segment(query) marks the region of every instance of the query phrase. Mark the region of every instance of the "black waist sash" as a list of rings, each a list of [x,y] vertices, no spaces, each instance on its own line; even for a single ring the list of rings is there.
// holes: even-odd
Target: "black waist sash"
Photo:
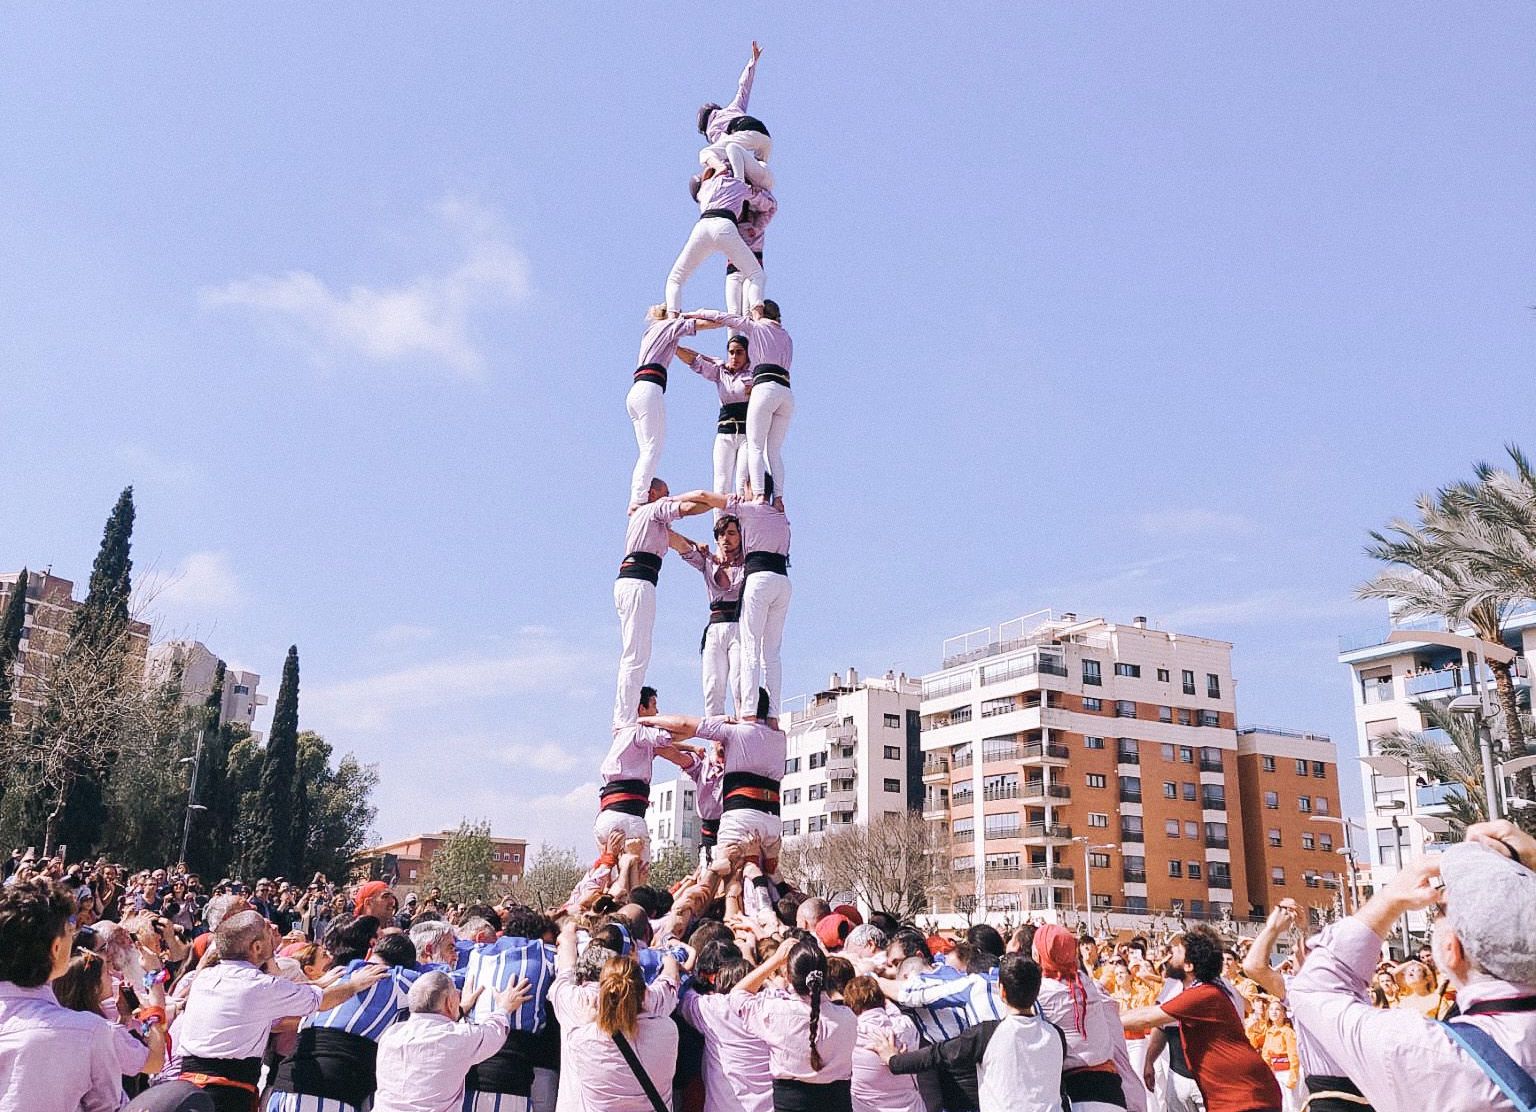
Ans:
[[[654,585],[658,583],[662,560],[661,556],[647,552],[630,552],[624,557],[617,577],[623,579],[627,578],[644,580]]]
[[[790,387],[790,371],[781,365],[770,363],[761,363],[754,366],[752,382],[754,386],[770,382]]]
[[[1356,1084],[1347,1077],[1328,1075],[1307,1075],[1303,1080],[1310,1095],[1308,1107],[1311,1112],[1371,1112],[1371,1105],[1363,1102],[1363,1094]],[[1318,1094],[1343,1094],[1340,1096],[1323,1096]],[[1342,1095],[1360,1098],[1360,1100],[1351,1100]]]
[[[746,430],[745,425],[749,402],[742,402],[725,403],[720,406],[717,422],[717,434],[736,435],[744,434]]]
[[[706,848],[711,848],[717,843],[720,819],[700,819],[700,827],[701,845]]]
[[[638,368],[634,373],[634,382],[650,382],[659,386],[665,392],[668,379],[668,372],[665,365],[658,363],[647,363]]]
[[[740,599],[722,599],[714,601],[709,604],[709,624],[735,623],[739,621],[740,607]]]
[[[787,554],[762,551],[751,551],[746,554],[744,561],[744,574],[748,576],[756,572],[771,572],[787,576],[788,566],[788,558]]]
[[[723,218],[728,219],[731,223],[736,224],[739,219],[738,214],[732,210],[721,208],[711,208],[701,212],[699,219],[702,220],[712,218]]]
[[[723,783],[723,809],[727,811],[741,809],[750,809],[773,815],[780,815],[780,781],[760,774],[739,771],[725,773]],[[771,799],[756,798],[756,793],[771,793]]]
[[[643,818],[648,807],[650,786],[647,781],[634,779],[613,780],[600,788],[600,811],[613,811]]]
[[[536,1036],[528,1032],[514,1030],[509,1032],[505,1042],[495,1055],[471,1067],[465,1079],[465,1088],[471,1092],[511,1094],[525,1097],[530,1095],[534,1078],[534,1060]]]
[[[773,1105],[775,1112],[852,1112],[851,1081],[845,1080],[818,1084],[791,1079],[774,1078],[772,1083]]]
[[[1079,1102],[1103,1102],[1123,1108],[1127,1106],[1121,1081],[1117,1072],[1094,1069],[1081,1069],[1063,1073],[1062,1089],[1075,1105]]]
[[[317,1096],[360,1107],[375,1093],[377,1044],[374,1040],[339,1029],[310,1027],[299,1031],[296,1052],[281,1063],[275,1074],[274,1087],[277,1091]]]
[[[260,1056],[236,1059],[206,1058],[193,1055],[185,1055],[181,1062],[182,1073],[204,1074],[225,1079],[254,1087],[259,1085],[263,1063]]]
[[[769,131],[760,119],[744,114],[733,118],[726,124],[725,133],[730,134],[743,131],[756,132],[771,138]]]

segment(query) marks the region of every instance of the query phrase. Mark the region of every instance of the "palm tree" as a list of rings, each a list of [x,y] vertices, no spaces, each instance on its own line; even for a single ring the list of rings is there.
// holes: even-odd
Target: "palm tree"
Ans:
[[[1447,821],[1452,828],[1454,840],[1461,840],[1466,826],[1487,819],[1487,807],[1482,776],[1481,749],[1474,725],[1467,717],[1451,713],[1443,703],[1423,700],[1414,703],[1428,729],[1441,730],[1453,743],[1447,747],[1425,731],[1397,729],[1374,739],[1378,752],[1406,762],[1414,774],[1422,773],[1428,780],[1456,785],[1459,791],[1447,794],[1445,803],[1449,811]]]

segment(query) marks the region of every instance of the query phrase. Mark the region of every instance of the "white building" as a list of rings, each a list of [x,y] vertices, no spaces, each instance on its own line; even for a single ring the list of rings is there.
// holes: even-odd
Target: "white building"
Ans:
[[[867,822],[871,816],[920,810],[922,792],[918,718],[921,684],[903,675],[866,680],[850,667],[845,675],[833,674],[826,689],[787,702],[787,761],[781,788],[781,811],[785,837],[826,831],[838,825]]]
[[[177,665],[181,670],[181,683],[184,703],[190,706],[205,702],[212,693],[219,658],[200,641],[170,640],[149,647],[146,660],[146,675],[152,680],[164,680]],[[252,728],[258,708],[266,704],[267,698],[257,692],[260,680],[259,674],[226,667],[220,717],[221,723],[236,723]],[[260,740],[260,734],[253,732],[253,736]]]
[[[650,789],[650,805],[647,811],[646,820],[653,855],[674,847],[680,847],[696,856],[700,847],[699,820],[693,783],[682,776],[664,781],[653,782]]]

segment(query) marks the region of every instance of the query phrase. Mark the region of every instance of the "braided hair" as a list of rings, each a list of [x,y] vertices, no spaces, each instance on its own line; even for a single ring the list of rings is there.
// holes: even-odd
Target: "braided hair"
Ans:
[[[822,998],[827,976],[827,957],[815,939],[807,937],[797,943],[789,955],[787,964],[791,985],[798,994],[809,997],[810,1017],[809,1023],[810,1063],[813,1069],[819,1072],[823,1067],[823,1060],[817,1046]]]

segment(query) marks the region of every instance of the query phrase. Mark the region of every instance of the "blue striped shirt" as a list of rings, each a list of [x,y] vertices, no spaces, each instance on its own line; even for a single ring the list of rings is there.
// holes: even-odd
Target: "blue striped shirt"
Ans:
[[[421,974],[418,970],[391,966],[388,976],[332,1009],[309,1016],[301,1023],[301,1028],[314,1027],[340,1030],[375,1041],[407,1009],[407,997],[410,987]],[[362,958],[349,962],[341,981],[347,981],[353,972],[370,964]]]
[[[510,1030],[536,1033],[544,1027],[547,996],[555,977],[555,949],[538,939],[503,937],[493,942],[478,944],[470,954],[465,969],[467,982],[485,990],[476,1002],[473,1017],[482,1023],[493,1011],[495,995],[519,977],[527,978],[533,991],[532,998],[511,1015]]]
[[[962,974],[948,966],[939,966],[933,973],[921,975],[906,984],[898,1002],[909,1011],[925,1041],[936,1044],[960,1034],[984,1020],[1005,1018],[995,970],[985,974]]]

